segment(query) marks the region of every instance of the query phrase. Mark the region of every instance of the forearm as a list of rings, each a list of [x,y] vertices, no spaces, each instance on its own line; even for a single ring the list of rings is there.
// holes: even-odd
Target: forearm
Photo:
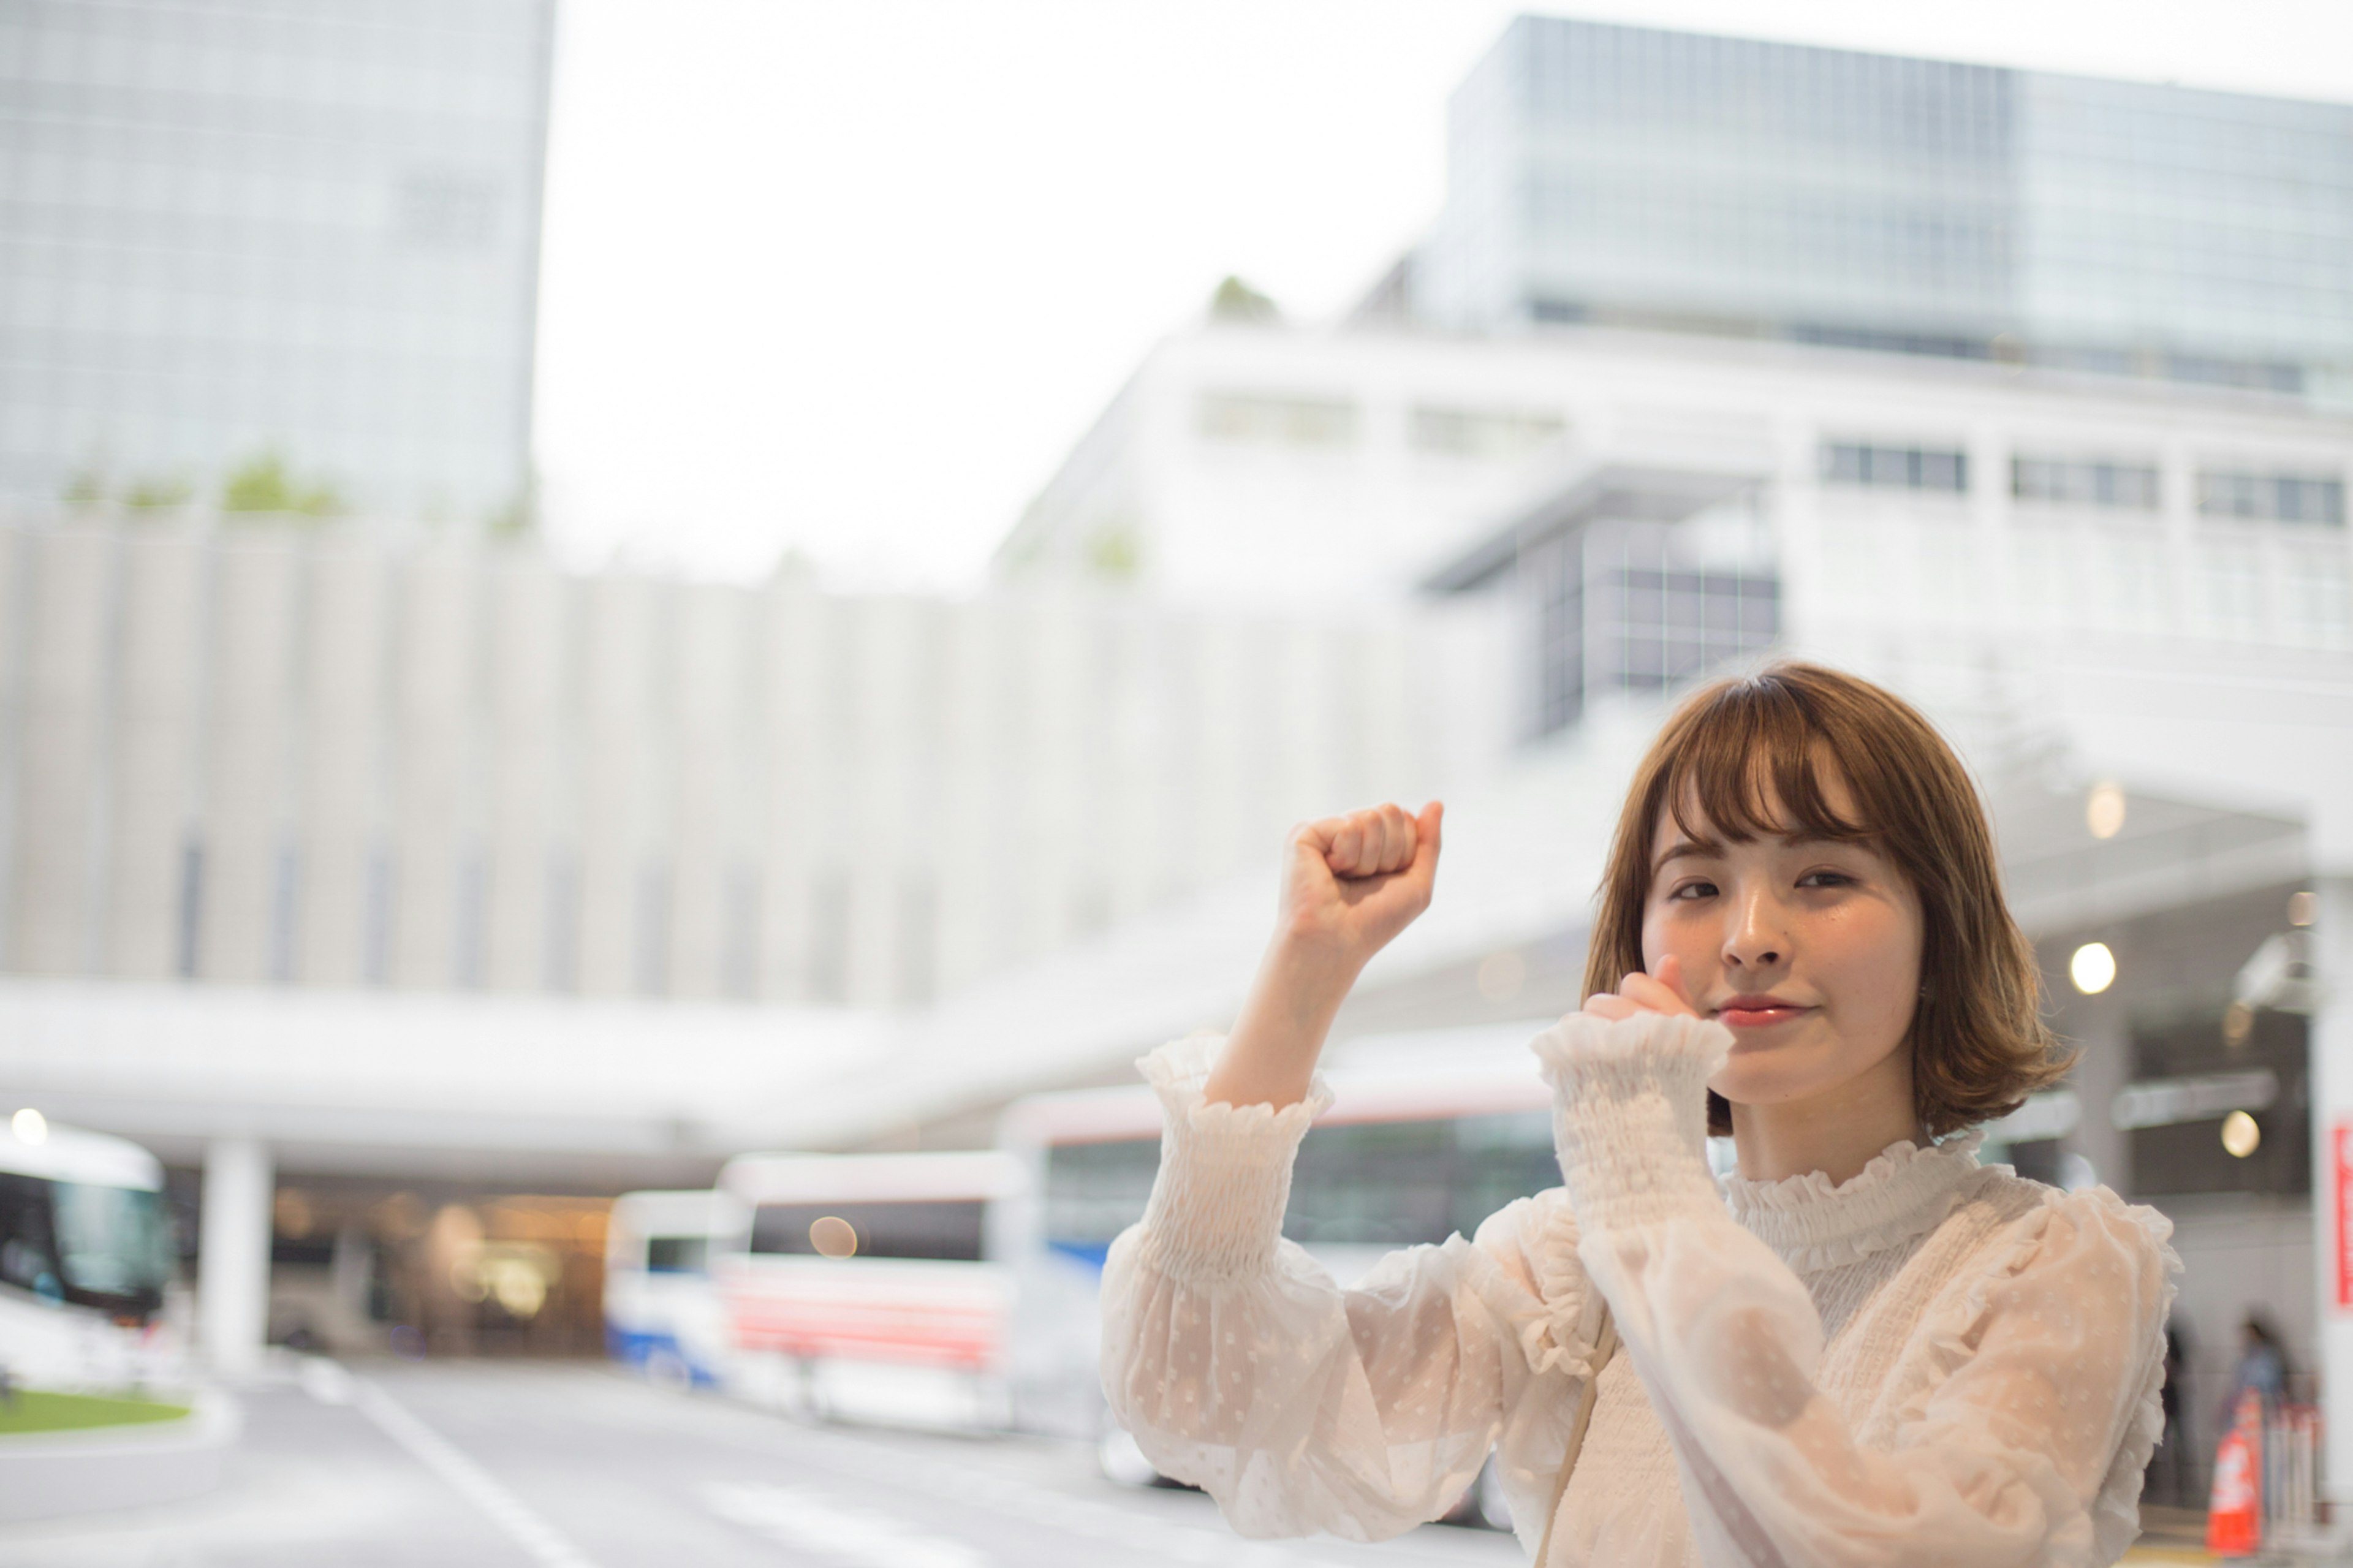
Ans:
[[[1284,933],[1269,946],[1232,1031],[1203,1089],[1207,1102],[1237,1105],[1266,1104],[1280,1110],[1305,1099],[1318,1057],[1338,1009],[1355,982],[1360,965],[1332,945]]]
[[[1279,1232],[1291,1158],[1329,1094],[1319,1082],[1291,1108],[1205,1103],[1201,1093],[1214,1042],[1193,1037],[1162,1048],[1141,1064],[1169,1116],[1164,1161],[1143,1221],[1113,1242],[1102,1280],[1102,1372],[1111,1411],[1162,1470],[1208,1489],[1245,1535],[1287,1535],[1323,1530],[1362,1540],[1395,1534],[1435,1515],[1463,1490],[1507,1420],[1516,1451],[1548,1476],[1558,1465],[1552,1420],[1573,1405],[1591,1350],[1576,1281],[1548,1301],[1538,1290],[1534,1247],[1574,1245],[1575,1225],[1559,1210],[1523,1201],[1488,1221],[1475,1243],[1457,1238],[1390,1255],[1349,1292]]]

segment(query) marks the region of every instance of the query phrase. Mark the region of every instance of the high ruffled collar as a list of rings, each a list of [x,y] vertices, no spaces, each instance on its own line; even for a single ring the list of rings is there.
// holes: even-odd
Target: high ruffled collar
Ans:
[[[1982,1168],[1976,1158],[1983,1132],[1973,1131],[1923,1148],[1907,1140],[1891,1144],[1849,1181],[1837,1184],[1820,1172],[1769,1182],[1750,1181],[1735,1174],[1725,1180],[1725,1197],[1735,1218],[1799,1271],[1846,1264],[1911,1241],[1936,1226],[1962,1199]]]

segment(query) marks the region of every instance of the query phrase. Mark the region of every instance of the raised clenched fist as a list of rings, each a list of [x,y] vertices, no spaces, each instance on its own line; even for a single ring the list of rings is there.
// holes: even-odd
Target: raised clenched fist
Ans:
[[[1333,1020],[1364,964],[1430,905],[1440,847],[1442,805],[1432,801],[1417,816],[1392,804],[1294,828],[1286,844],[1279,924],[1229,1037],[1203,1086],[1209,1103],[1291,1105],[1306,1094],[1313,1068]]]
[[[1305,824],[1293,830],[1287,842],[1278,940],[1320,950],[1350,967],[1360,967],[1430,905],[1440,847],[1443,805],[1432,801],[1416,816],[1394,803]]]

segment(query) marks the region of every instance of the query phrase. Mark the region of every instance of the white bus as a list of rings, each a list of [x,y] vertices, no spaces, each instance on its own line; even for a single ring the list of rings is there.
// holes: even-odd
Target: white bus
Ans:
[[[660,1382],[681,1386],[719,1386],[723,1381],[733,1338],[710,1276],[714,1259],[742,1250],[749,1237],[750,1213],[743,1203],[725,1191],[637,1191],[615,1202],[607,1225],[604,1306],[607,1349],[615,1358]]]
[[[1015,1300],[1012,1274],[988,1234],[1004,1204],[1018,1197],[1021,1167],[1002,1152],[976,1152],[903,1154],[756,1154],[729,1161],[712,1194],[632,1193],[617,1201],[608,1247],[607,1336],[615,1354],[659,1377],[713,1384],[740,1397],[800,1415],[956,1428],[1000,1429],[1011,1420],[1008,1353]]]
[[[185,1330],[165,1312],[177,1260],[164,1207],[162,1166],[149,1152],[125,1140],[47,1123],[35,1112],[19,1112],[0,1132],[0,1370],[15,1384],[71,1390],[113,1390],[177,1384],[185,1380]]]

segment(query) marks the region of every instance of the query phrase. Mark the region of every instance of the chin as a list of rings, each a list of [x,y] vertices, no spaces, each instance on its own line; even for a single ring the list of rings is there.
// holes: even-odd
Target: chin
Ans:
[[[1833,1085],[1818,1075],[1756,1070],[1742,1071],[1735,1068],[1723,1074],[1708,1087],[1734,1105],[1754,1107],[1781,1104],[1809,1099]]]

